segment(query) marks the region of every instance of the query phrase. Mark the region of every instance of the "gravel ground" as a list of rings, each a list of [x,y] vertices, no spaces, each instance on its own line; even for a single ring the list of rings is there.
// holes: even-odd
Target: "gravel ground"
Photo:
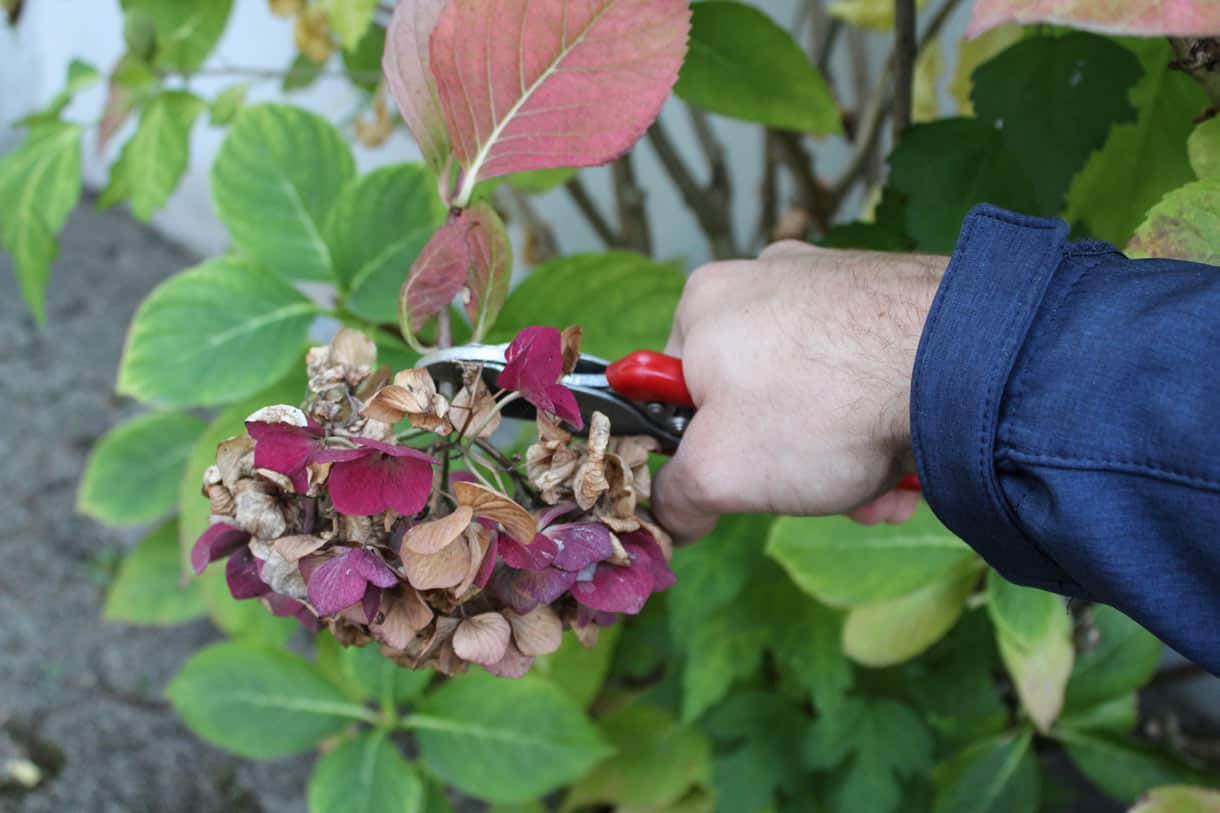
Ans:
[[[163,278],[191,264],[193,258],[118,212],[100,213],[85,205],[74,214],[62,240],[49,295],[47,328],[38,330],[21,302],[8,257],[0,251],[0,398],[9,417],[0,424],[0,492],[8,496],[0,515],[0,710],[0,761],[15,751],[27,753],[47,768],[47,778],[30,793],[0,792],[0,811],[6,813],[123,812],[304,812],[303,792],[311,760],[307,757],[257,764],[231,757],[201,742],[181,723],[161,695],[164,686],[191,652],[219,636],[205,620],[171,629],[145,629],[102,621],[100,609],[111,564],[140,534],[106,529],[73,512],[77,483],[88,449],[108,428],[139,411],[133,403],[112,394],[125,329],[139,301]]]

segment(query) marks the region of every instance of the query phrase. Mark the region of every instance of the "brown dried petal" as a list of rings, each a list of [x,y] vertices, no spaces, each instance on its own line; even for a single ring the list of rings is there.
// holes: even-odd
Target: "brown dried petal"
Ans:
[[[480,377],[473,381],[473,387],[465,384],[454,397],[449,407],[448,420],[456,431],[473,432],[481,427],[477,437],[484,438],[489,437],[497,431],[501,423],[502,416],[496,411],[496,401]]]
[[[500,523],[512,538],[522,544],[531,544],[537,533],[537,524],[533,516],[525,509],[514,501],[502,494],[478,484],[466,482],[454,483],[454,492],[459,505],[467,505],[472,508],[475,516],[489,519]]]
[[[540,605],[526,615],[519,615],[511,610],[507,610],[503,613],[511,625],[514,641],[523,655],[536,656],[548,654],[555,651],[561,646],[563,626],[558,614],[548,606]]]
[[[367,516],[355,516],[339,514],[336,518],[336,529],[338,538],[347,541],[368,544],[378,540],[374,532],[373,517]]]
[[[490,545],[491,531],[476,522],[465,529],[464,540],[470,551],[470,563],[462,582],[453,589],[454,596],[461,599],[473,585]]]
[[[316,462],[307,464],[306,471],[310,495],[316,495],[328,479],[332,463],[318,463]]]
[[[433,614],[414,589],[404,585],[401,589],[383,591],[380,611],[381,621],[370,624],[370,630],[374,637],[385,645],[397,650],[404,650],[419,631],[427,627],[433,621]]]
[[[452,641],[448,641],[436,650],[429,662],[436,672],[446,676],[451,676],[465,672],[469,664],[457,655],[453,647]]]
[[[262,580],[276,593],[301,601],[307,601],[308,597],[307,586],[296,561],[289,561],[273,548],[265,558],[261,573]]]
[[[415,526],[407,532],[403,542],[404,558],[407,550],[419,554],[435,554],[452,543],[466,530],[473,518],[473,511],[470,506],[459,506],[454,512],[442,518]]]
[[[377,351],[376,346],[372,339],[360,331],[344,327],[339,330],[331,341],[331,359],[333,363],[345,366],[352,370],[364,369],[369,372],[376,363]]]
[[[246,422],[283,423],[294,426],[303,427],[309,425],[305,413],[295,406],[281,404],[268,406],[257,410],[246,418]]]
[[[625,517],[617,516],[599,507],[595,512],[596,519],[606,525],[613,531],[617,533],[627,533],[638,530],[642,526],[637,516],[629,516]]]
[[[459,625],[453,638],[453,646],[456,653],[466,661],[484,664],[494,664],[503,659],[508,647],[512,630],[508,620],[498,612],[488,612],[466,619]]]
[[[243,434],[228,439],[220,443],[217,448],[217,460],[216,465],[219,471],[221,481],[228,489],[232,490],[239,479],[251,476],[254,470],[254,455],[255,441],[250,436]]]
[[[291,479],[285,475],[275,470],[263,468],[255,469],[255,475],[272,485],[274,489],[284,494],[291,494],[295,493],[295,487]]]
[[[651,535],[661,549],[667,561],[671,561],[673,553],[673,541],[671,536],[652,519],[651,515],[643,511],[637,512],[637,518],[642,528]]]
[[[623,566],[627,566],[631,564],[631,560],[629,555],[623,546],[616,534],[612,533],[610,535],[611,546],[613,552],[607,561],[612,565]]]
[[[614,439],[609,448],[623,460],[624,464],[634,471],[642,466],[646,467],[651,453],[660,451],[660,442],[650,436],[627,436]]]
[[[402,552],[403,565],[408,582],[418,590],[445,589],[454,587],[462,582],[470,565],[470,551],[468,546],[463,544],[451,544],[435,554],[420,554],[403,547]]]
[[[407,654],[413,659],[416,667],[431,656],[452,639],[459,623],[459,619],[443,616],[437,616],[433,625],[428,629],[421,631],[421,635],[407,647]]]
[[[590,422],[588,441],[585,451],[584,459],[574,476],[573,489],[576,501],[582,509],[589,510],[609,488],[605,473],[605,456],[610,436],[610,421],[603,413],[594,412]]]
[[[274,542],[274,550],[287,561],[295,563],[304,557],[320,549],[326,543],[321,537],[312,535],[294,535],[277,538]]]
[[[563,446],[570,444],[572,437],[571,433],[562,428],[560,419],[539,410],[536,420],[540,440],[545,443],[555,442]]]
[[[355,623],[341,616],[334,616],[327,622],[332,635],[339,644],[346,647],[363,646],[369,643],[371,639],[365,632],[363,624]]]
[[[580,356],[580,348],[583,332],[579,325],[572,325],[563,330],[561,336],[561,341],[563,360],[563,374],[568,375],[574,371]]]
[[[534,660],[533,656],[527,656],[518,649],[514,643],[510,641],[504,656],[498,663],[483,666],[485,670],[498,677],[515,679],[523,677],[528,673]]]
[[[234,490],[235,508],[234,518],[239,526],[256,538],[268,540],[276,539],[285,534],[287,527],[283,512],[278,500],[268,492],[269,485],[254,479],[243,479],[237,483]]]

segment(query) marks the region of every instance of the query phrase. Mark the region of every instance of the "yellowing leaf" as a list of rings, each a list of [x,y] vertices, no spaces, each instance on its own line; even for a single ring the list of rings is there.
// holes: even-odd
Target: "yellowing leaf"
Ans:
[[[968,28],[967,36],[975,36],[1005,22],[1034,23],[1050,23],[1112,34],[1127,33],[1144,36],[1165,35],[1192,36],[1210,36],[1220,30],[1220,5],[1210,0],[979,0]]]
[[[1211,177],[1184,186],[1170,193],[1150,210],[1144,222],[1137,230],[1127,250],[1133,257],[1157,257],[1181,259],[1213,264],[1220,263],[1220,177]]]
[[[837,0],[829,6],[829,15],[859,27],[883,31],[892,29],[894,22],[894,0]],[[922,8],[927,0],[918,0],[917,7]]]
[[[944,66],[939,40],[934,40],[920,52],[915,67],[913,105],[913,122],[931,121],[939,116],[939,102],[938,85]]]
[[[1220,117],[1214,117],[1198,125],[1191,134],[1188,140],[1188,155],[1193,170],[1200,179],[1220,176]]]

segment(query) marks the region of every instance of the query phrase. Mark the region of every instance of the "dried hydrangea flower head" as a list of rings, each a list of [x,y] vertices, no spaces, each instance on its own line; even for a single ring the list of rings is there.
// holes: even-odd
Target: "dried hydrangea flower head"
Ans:
[[[578,360],[580,331],[537,327],[524,329],[509,347],[498,395],[489,390],[477,365],[466,370],[458,392],[442,393],[425,370],[377,371],[374,343],[355,331],[342,329],[331,343],[308,352],[309,395],[303,406],[271,405],[249,416],[244,434],[221,443],[202,484],[213,518],[191,553],[197,573],[222,558],[233,597],[262,601],[274,614],[295,616],[310,629],[325,625],[342,645],[378,645],[385,656],[408,668],[430,667],[449,675],[477,665],[499,676],[525,675],[535,658],[557,650],[566,628],[587,645],[595,643],[598,628],[641,610],[650,595],[671,586],[670,540],[643,509],[650,492],[648,457],[657,445],[649,438],[615,438],[604,414],[591,415],[588,440],[576,438],[563,424],[579,428],[583,423],[573,394],[559,382]],[[524,466],[498,452],[488,440],[499,425],[502,406],[520,397],[537,407],[538,441],[529,448]]]

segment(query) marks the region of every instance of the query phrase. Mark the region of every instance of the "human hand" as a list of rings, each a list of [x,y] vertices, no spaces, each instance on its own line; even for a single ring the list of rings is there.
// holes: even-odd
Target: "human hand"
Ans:
[[[918,493],[894,490],[903,474],[914,470],[909,414],[911,376],[922,327],[949,259],[945,257],[821,249],[791,240],[770,246],[756,261],[717,262],[700,268],[691,276],[679,305],[666,352],[683,358],[686,382],[698,409],[673,459],[658,472],[652,505],[659,521],[679,538],[693,541],[711,532],[720,513],[756,512],[792,515],[824,515],[848,512],[860,522],[904,522],[918,506]]]

